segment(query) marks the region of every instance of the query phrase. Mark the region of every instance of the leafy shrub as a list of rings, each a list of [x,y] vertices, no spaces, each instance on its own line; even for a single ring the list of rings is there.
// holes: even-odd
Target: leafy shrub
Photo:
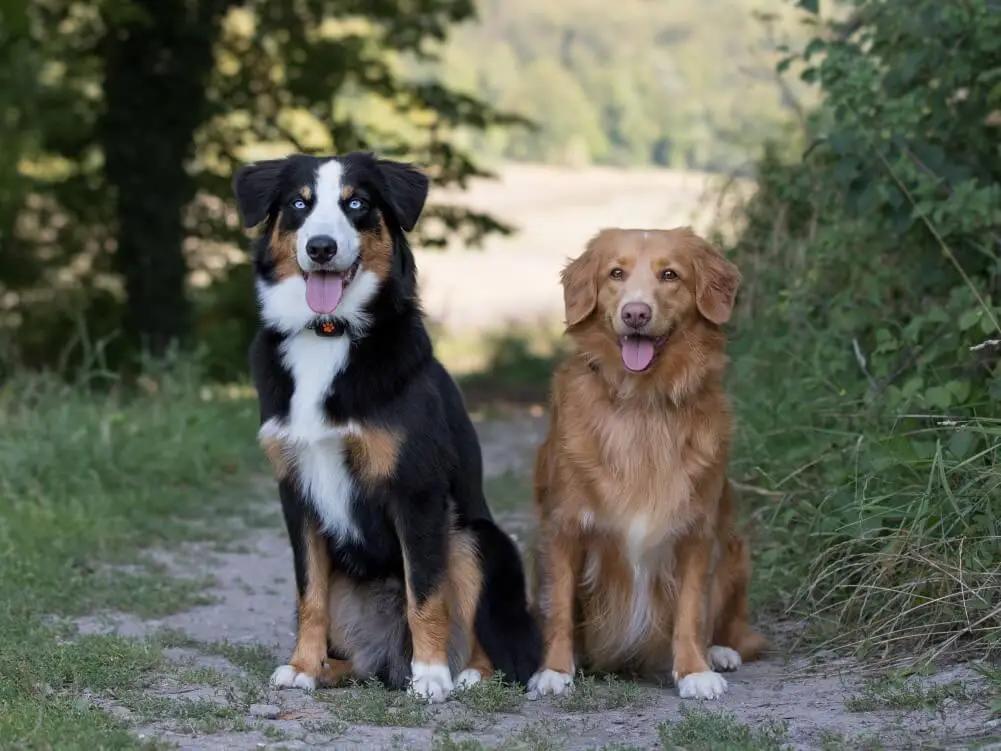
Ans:
[[[745,230],[732,251],[745,273],[739,329],[734,339],[735,389],[740,405],[743,470],[783,492],[781,502],[755,510],[769,530],[758,566],[795,612],[811,615],[815,629],[843,643],[887,647],[961,647],[977,638],[978,649],[1001,651],[1001,522],[998,421],[992,419],[1001,390],[999,325],[1001,314],[1001,4],[994,0],[943,3],[932,0],[852,0],[847,20],[823,26],[802,53],[790,55],[781,65],[820,87],[824,101],[806,124],[807,149],[792,160],[773,144],[760,166],[759,191],[744,208]]]

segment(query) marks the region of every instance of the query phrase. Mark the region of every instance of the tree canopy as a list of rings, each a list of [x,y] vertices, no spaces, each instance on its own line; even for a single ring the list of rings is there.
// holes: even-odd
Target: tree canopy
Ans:
[[[474,15],[472,0],[305,0],[291,4],[249,0],[9,0],[0,27],[0,104],[4,170],[0,177],[0,245],[4,260],[0,283],[0,318],[8,363],[49,365],[101,358],[116,362],[142,349],[161,355],[173,343],[211,335],[213,356],[240,369],[253,302],[245,265],[233,264],[233,243],[240,240],[228,183],[236,165],[246,160],[294,151],[331,152],[370,149],[425,164],[438,186],[459,183],[482,172],[454,135],[516,121],[472,95],[443,86],[431,68],[451,26]],[[490,217],[454,206],[430,206],[421,241],[433,245],[458,232],[471,243],[487,232],[507,229]]]

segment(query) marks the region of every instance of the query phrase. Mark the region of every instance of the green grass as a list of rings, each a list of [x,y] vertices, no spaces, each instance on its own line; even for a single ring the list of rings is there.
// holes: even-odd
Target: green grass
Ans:
[[[401,727],[424,727],[430,724],[432,717],[428,704],[404,692],[387,690],[377,681],[373,679],[362,684],[357,684],[351,688],[330,692],[316,692],[315,698],[326,705],[340,722],[378,726]]]
[[[976,666],[977,671],[987,680],[987,692],[990,698],[990,709],[993,714],[1001,717],[1001,664],[996,665],[980,665]]]
[[[532,510],[533,504],[532,477],[530,473],[508,470],[502,474],[487,478],[484,483],[484,488],[487,499],[493,510],[507,512]]]
[[[579,674],[575,679],[573,691],[558,697],[554,701],[555,706],[564,711],[570,712],[593,713],[628,707],[642,707],[649,702],[649,694],[640,686],[635,683],[622,680],[613,675],[595,676]]]
[[[667,751],[778,751],[787,748],[785,741],[786,729],[782,723],[774,722],[756,728],[740,723],[727,713],[697,709],[683,711],[681,720],[675,723],[665,722],[657,726],[661,746]]]
[[[439,732],[434,736],[432,744],[433,751],[560,751],[566,744],[571,726],[566,720],[546,718],[523,726],[508,736],[488,745],[474,739],[456,739],[447,730]]]
[[[774,339],[772,331],[751,320],[734,340],[729,383],[738,416],[731,475],[752,491],[739,494],[739,506],[749,518],[754,537],[753,608],[805,620],[810,624],[800,644],[835,649],[888,664],[926,662],[944,654],[979,657],[1001,654],[1001,612],[997,605],[1001,582],[1001,516],[997,502],[1001,464],[1001,423],[988,419],[952,424],[934,418],[904,419],[857,401],[824,375],[823,358],[803,362],[797,344]],[[775,389],[761,385],[783,383],[781,399]]]
[[[826,731],[820,735],[819,742],[821,751],[881,751],[884,747],[879,738],[873,735],[864,735],[848,737],[830,731]]]
[[[235,730],[244,729],[247,725],[246,711],[241,708],[205,699],[154,697],[137,694],[124,700],[124,706],[135,714],[142,723],[149,723],[160,720],[171,720],[173,725],[182,732],[208,734],[214,733],[224,730]]]
[[[924,684],[915,678],[899,677],[891,674],[869,681],[859,692],[845,700],[845,708],[852,712],[868,712],[880,710],[898,710],[939,709],[948,700],[970,700],[974,695],[963,682],[956,681],[938,684]]]
[[[163,665],[159,647],[110,636],[77,636],[65,625],[71,617],[106,611],[126,611],[145,617],[165,615],[204,601],[204,581],[175,580],[143,554],[183,540],[220,540],[231,526],[219,522],[239,516],[248,503],[247,473],[262,466],[254,445],[256,409],[244,394],[202,388],[193,374],[177,366],[169,371],[150,372],[143,382],[146,392],[130,393],[113,386],[102,396],[43,377],[13,378],[0,389],[0,603],[0,736],[6,745],[39,748],[59,747],[69,741],[90,748],[130,748],[144,745],[127,733],[123,722],[80,700],[81,695],[110,696],[140,689]]]
[[[517,713],[525,704],[525,693],[520,687],[502,683],[503,677],[499,672],[491,677],[455,694],[456,700],[465,707],[480,715],[492,715],[498,713]]]

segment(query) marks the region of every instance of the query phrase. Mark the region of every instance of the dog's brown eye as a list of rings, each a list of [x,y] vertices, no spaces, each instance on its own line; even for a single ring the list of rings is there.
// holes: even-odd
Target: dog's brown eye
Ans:
[[[621,280],[624,276],[624,270],[618,267],[616,267],[611,270],[610,275],[611,279]]]
[[[676,280],[678,277],[677,273],[671,269],[667,269],[662,272],[660,277],[662,281],[669,281]]]

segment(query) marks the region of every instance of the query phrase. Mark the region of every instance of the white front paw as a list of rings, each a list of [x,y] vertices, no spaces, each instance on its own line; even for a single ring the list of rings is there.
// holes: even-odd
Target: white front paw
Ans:
[[[528,698],[534,699],[548,694],[561,695],[572,689],[573,685],[573,674],[548,669],[544,669],[531,677],[528,684]]]
[[[316,679],[305,673],[299,672],[295,666],[287,664],[279,667],[273,672],[270,679],[270,683],[277,688],[298,688],[308,690],[314,690],[316,685]]]
[[[713,671],[705,671],[697,673],[690,674],[676,681],[681,698],[692,699],[705,699],[714,700],[723,696],[727,689],[727,682],[723,676]]]
[[[443,702],[453,690],[453,684],[448,666],[444,665],[412,662],[412,677],[409,690],[414,695],[431,703]]]
[[[482,675],[479,670],[472,668],[467,668],[460,673],[455,682],[457,688],[467,689],[478,683],[482,680]]]
[[[733,671],[741,666],[742,660],[739,653],[731,648],[723,646],[712,646],[709,651],[709,661],[712,668],[718,671]]]

